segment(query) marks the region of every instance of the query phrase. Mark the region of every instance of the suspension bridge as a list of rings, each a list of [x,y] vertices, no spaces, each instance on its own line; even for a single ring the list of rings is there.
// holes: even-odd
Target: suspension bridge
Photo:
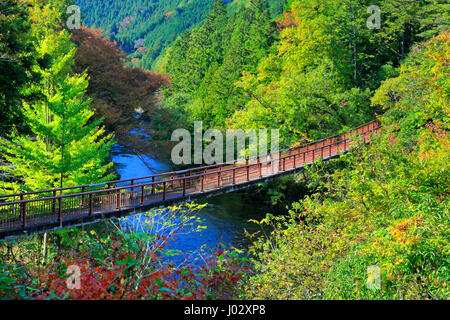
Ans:
[[[8,195],[0,195],[0,239],[12,239],[27,236],[34,233],[45,232],[92,223],[100,221],[144,212],[151,209],[236,191],[264,182],[300,171],[318,159],[325,161],[335,158],[364,143],[370,142],[372,134],[379,130],[380,124],[377,120],[343,133],[306,144],[280,151],[277,155],[260,156],[230,163],[225,163],[179,171],[170,172],[132,179],[112,181],[97,184]]]

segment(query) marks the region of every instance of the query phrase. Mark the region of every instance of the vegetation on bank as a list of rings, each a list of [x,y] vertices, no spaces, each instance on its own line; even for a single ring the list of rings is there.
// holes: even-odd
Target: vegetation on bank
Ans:
[[[220,248],[216,250],[196,253],[203,262],[194,264],[192,259],[176,264],[167,259],[176,255],[189,257],[187,253],[176,252],[170,249],[169,243],[185,232],[201,232],[202,228],[195,214],[203,207],[192,203],[181,207],[171,207],[144,214],[130,222],[127,218],[85,230],[75,229],[50,233],[46,247],[42,246],[42,236],[35,236],[31,239],[26,239],[0,243],[0,299],[44,299],[61,300],[74,299],[78,300],[119,299],[133,300],[178,299],[230,299],[242,296],[246,272],[248,268],[246,259],[241,258],[234,252]]]
[[[320,192],[294,203],[286,217],[270,216],[259,223],[272,225],[275,230],[268,239],[261,239],[253,245],[255,273],[249,280],[248,298],[279,299],[449,299],[450,264],[449,165],[447,159],[449,155],[449,75],[450,33],[446,31],[428,42],[418,45],[402,65],[399,76],[385,81],[375,94],[371,104],[381,106],[385,112],[381,118],[382,131],[370,145],[344,156],[345,168],[325,175],[319,163],[309,171],[321,185]],[[379,267],[381,272],[381,288],[371,290],[367,283],[369,279],[368,268],[373,265]]]
[[[84,94],[89,84],[86,73],[73,73],[71,69],[74,64],[75,46],[70,40],[70,33],[62,28],[62,12],[48,5],[40,7],[36,5],[29,10],[30,28],[29,33],[34,49],[35,59],[44,61],[32,66],[33,75],[37,80],[22,87],[22,92],[35,97],[31,103],[23,102],[22,109],[23,123],[29,128],[28,132],[22,133],[13,132],[7,139],[0,136],[0,149],[2,155],[11,166],[2,166],[0,169],[15,177],[15,181],[3,182],[1,194],[16,193],[87,184],[97,181],[109,181],[115,177],[110,170],[113,164],[106,161],[113,143],[112,135],[107,135],[101,125],[102,119],[92,120],[95,114],[90,105],[91,100]],[[35,139],[30,139],[31,134]]]

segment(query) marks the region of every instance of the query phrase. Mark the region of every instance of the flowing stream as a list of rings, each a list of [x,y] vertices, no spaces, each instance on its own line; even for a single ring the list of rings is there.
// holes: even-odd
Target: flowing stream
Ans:
[[[206,199],[197,203],[209,203],[206,207],[200,210],[197,215],[202,221],[200,225],[207,227],[200,232],[196,232],[178,235],[175,242],[170,242],[170,249],[176,250],[180,250],[184,252],[195,252],[199,250],[203,247],[213,249],[222,244],[228,248],[234,247],[245,251],[249,243],[249,239],[245,236],[244,229],[251,233],[258,230],[258,226],[248,221],[250,219],[262,219],[265,215],[266,211],[249,198],[245,191],[228,194]],[[121,179],[127,179],[135,177],[141,177],[164,172],[171,171],[171,166],[163,161],[157,159],[150,154],[142,154],[138,155],[134,154],[127,148],[118,144],[114,146],[112,153],[112,159],[116,165],[116,170]],[[136,219],[140,216],[133,216],[128,219]]]

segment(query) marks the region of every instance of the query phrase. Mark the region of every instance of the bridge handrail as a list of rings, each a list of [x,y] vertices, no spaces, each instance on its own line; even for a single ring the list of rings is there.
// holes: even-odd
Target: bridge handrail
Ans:
[[[173,178],[166,180],[162,180],[149,182],[141,184],[124,186],[107,189],[88,191],[80,193],[65,194],[56,196],[50,197],[31,199],[26,199],[17,201],[0,203],[0,206],[12,205],[28,203],[40,201],[54,200],[78,197],[104,193],[107,192],[112,193],[123,190],[134,189],[151,186],[165,184],[172,182],[182,181],[186,179],[191,179],[204,177],[210,175],[214,175],[219,173],[223,173],[239,169],[243,169],[253,167],[258,165],[262,165],[274,162],[280,162],[284,159],[286,159],[305,154],[329,147],[335,146],[343,143],[339,142],[329,145],[291,155],[286,155],[281,158],[263,161],[255,164],[255,163],[224,169],[222,169],[215,171],[206,172],[195,175]],[[371,131],[361,134],[364,135],[371,133],[373,131]]]
[[[81,189],[83,190],[88,188],[99,187],[103,185],[108,187],[109,185],[129,182],[133,183],[140,180],[154,179],[155,181],[149,182],[145,184],[133,185],[90,191],[84,191],[80,193],[62,194],[56,196],[33,199],[25,199],[18,201],[0,203],[0,206],[6,204],[12,204],[37,201],[38,200],[51,200],[79,195],[88,195],[92,192],[98,192],[98,193],[120,189],[128,189],[131,187],[137,187],[143,185],[151,185],[174,181],[182,180],[185,177],[174,178],[172,177],[181,174],[189,174],[196,171],[204,171],[203,173],[196,175],[189,175],[189,178],[196,177],[207,174],[213,174],[219,172],[224,172],[223,167],[230,165],[234,166],[239,162],[249,162],[253,160],[259,160],[263,157],[267,157],[270,153],[266,154],[268,155],[262,156],[248,157],[241,160],[216,164],[183,170],[169,172],[130,179],[109,181],[101,183],[45,190],[24,193],[4,195],[0,195],[0,199],[4,199],[14,197],[23,197],[33,195],[48,193],[56,193],[70,190]],[[319,140],[298,146],[285,149],[280,151],[281,154],[309,147],[332,139],[345,137],[348,133],[357,133],[358,130],[369,126],[373,124],[379,124],[378,120],[374,120],[354,128],[335,135],[320,139]],[[167,180],[162,180],[156,181],[156,178],[163,177],[165,176],[171,176],[171,178]],[[205,170],[216,168],[223,168],[216,171],[208,172]],[[240,165],[240,168],[244,168],[248,166],[253,166],[256,164],[249,164],[244,166]],[[301,154],[313,151],[314,150],[308,150],[298,153]],[[294,155],[287,155],[286,158],[293,156]],[[283,160],[282,156],[277,159]],[[332,143],[331,145],[336,145],[336,143]]]
[[[289,154],[279,158],[273,158],[270,160],[260,161],[257,163],[251,163],[243,165],[237,165],[234,162],[234,166],[230,168],[224,168],[222,167],[215,171],[208,171],[193,175],[179,177],[175,177],[164,180],[153,181],[140,184],[122,186],[113,188],[89,191],[78,193],[64,194],[55,196],[32,199],[25,199],[16,201],[0,203],[0,207],[10,205],[22,204],[40,201],[54,200],[79,197],[82,196],[86,196],[108,192],[108,193],[112,193],[120,191],[164,184],[191,179],[199,178],[211,175],[215,175],[219,173],[223,173],[239,169],[243,169],[275,162],[282,162],[283,160],[298,156],[319,150],[323,150],[343,143],[341,140],[332,144],[320,147],[310,150],[303,151],[295,154]],[[380,127],[375,127],[368,131],[360,134],[361,136],[369,134],[375,130],[376,130]],[[186,170],[180,172],[186,172]]]

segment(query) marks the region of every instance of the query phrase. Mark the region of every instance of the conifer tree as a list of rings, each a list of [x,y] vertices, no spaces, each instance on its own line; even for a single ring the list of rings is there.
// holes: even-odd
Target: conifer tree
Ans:
[[[35,44],[39,59],[45,60],[46,64],[34,66],[35,71],[41,75],[41,82],[28,88],[30,92],[38,92],[43,99],[31,104],[24,103],[24,117],[32,133],[30,136],[14,134],[8,139],[0,139],[0,149],[8,162],[12,163],[13,168],[5,167],[0,169],[11,172],[14,176],[20,179],[21,183],[14,182],[6,184],[6,192],[28,191],[93,183],[112,179],[113,175],[109,173],[112,163],[104,164],[113,145],[112,136],[105,134],[105,130],[100,127],[102,120],[93,121],[94,112],[90,107],[90,100],[85,95],[88,82],[86,74],[73,74],[71,70],[74,61],[75,47],[70,41],[70,34],[60,27],[61,12],[48,4],[41,7],[35,6],[32,10],[34,34],[36,35]]]
[[[179,71],[178,77],[174,77],[172,82],[174,86],[184,92],[196,92],[201,84],[203,78],[208,71],[210,65],[216,62],[221,62],[223,57],[222,48],[222,32],[226,24],[226,10],[223,4],[222,0],[217,0],[214,5],[210,13],[208,14],[204,23],[201,27],[193,30],[189,34],[189,38],[181,37],[177,48],[184,50],[181,68],[175,66],[171,66],[171,61],[168,67],[169,71],[175,70]],[[178,58],[174,63],[181,62]]]
[[[13,127],[21,126],[22,122],[21,109],[19,109],[20,101],[23,97],[21,90],[25,83],[33,80],[31,72],[31,67],[34,62],[33,52],[29,34],[30,26],[25,6],[17,1],[1,1],[0,3],[0,136],[10,132]]]

